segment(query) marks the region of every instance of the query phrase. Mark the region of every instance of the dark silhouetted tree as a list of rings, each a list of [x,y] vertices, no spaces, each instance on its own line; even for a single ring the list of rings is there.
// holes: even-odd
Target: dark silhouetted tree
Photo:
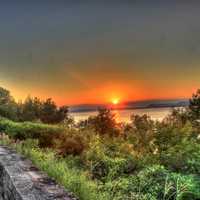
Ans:
[[[119,134],[119,130],[117,126],[117,124],[115,118],[115,114],[114,114],[108,109],[99,109],[98,111],[98,115],[93,117],[89,117],[89,118],[86,124],[89,126],[94,128],[96,132],[102,135],[107,135],[105,134],[112,136],[116,135],[115,136]]]
[[[23,104],[19,104],[19,120],[22,121],[35,121],[39,120],[41,112],[41,108],[42,104],[40,100],[36,96],[35,98],[27,97]]]
[[[0,88],[0,116],[12,119],[13,120],[17,120],[17,105],[13,97],[11,96],[9,91],[1,87]]]
[[[180,128],[182,127],[189,121],[190,117],[188,110],[188,108],[174,108],[170,114],[171,115],[169,115],[165,118],[164,118],[163,122],[164,122],[171,125],[172,126],[180,127]]]
[[[200,89],[198,89],[196,93],[192,95],[192,97],[189,101],[189,107],[191,116],[193,120],[195,120],[200,119]]]
[[[56,105],[54,101],[51,101],[53,100],[49,98],[42,104],[40,116],[40,120],[44,123],[54,124],[59,123],[65,120],[68,116],[68,108],[67,106],[63,106],[59,108]]]

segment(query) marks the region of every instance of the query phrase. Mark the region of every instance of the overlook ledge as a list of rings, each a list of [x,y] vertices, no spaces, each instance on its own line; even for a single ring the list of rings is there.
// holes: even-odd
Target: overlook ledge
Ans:
[[[35,167],[33,166],[32,162],[19,155],[13,150],[5,146],[0,146],[0,200],[77,200],[71,194],[66,192],[65,189],[57,184],[45,174],[41,172]]]

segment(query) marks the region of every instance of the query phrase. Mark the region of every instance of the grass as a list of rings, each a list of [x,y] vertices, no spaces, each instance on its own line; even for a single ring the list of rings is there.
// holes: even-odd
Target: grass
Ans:
[[[23,122],[14,122],[10,120],[4,118],[0,118],[0,132],[6,133],[8,135],[12,138],[20,140],[31,139],[38,139],[41,146],[51,146],[52,144],[53,139],[57,137],[63,132],[64,132],[64,128],[60,127],[60,126],[44,124],[43,123]]]
[[[98,190],[98,186],[96,182],[88,179],[84,172],[74,168],[71,168],[66,159],[56,157],[55,152],[49,149],[43,150],[37,147],[36,143],[32,140],[28,140],[22,143],[13,143],[13,141],[7,137],[4,136],[4,138],[1,138],[0,143],[2,145],[6,145],[10,146],[20,153],[28,158],[41,170],[47,173],[51,177],[55,179],[59,184],[63,185],[66,189],[74,194],[81,200],[100,200],[111,199],[108,193],[100,193]]]
[[[156,200],[160,199],[165,200],[189,200],[197,200],[200,196],[198,188],[199,184],[192,175],[183,175],[170,172],[163,167],[158,165],[149,166],[134,175],[124,176],[117,177],[113,179],[108,178],[103,184],[89,178],[86,171],[79,167],[79,160],[70,156],[67,158],[58,157],[54,151],[49,149],[41,149],[39,148],[36,140],[27,139],[26,141],[20,142],[15,142],[7,136],[3,135],[0,140],[0,144],[10,146],[20,153],[28,158],[41,170],[45,172],[63,186],[81,200],[150,200],[148,199]],[[195,195],[192,199],[190,194]],[[189,194],[188,199],[184,198]],[[161,197],[156,198],[157,194]]]
[[[0,119],[0,131],[5,133],[0,137],[0,144],[10,146],[29,159],[41,170],[45,172],[81,200],[196,200],[200,199],[200,179],[199,175],[200,151],[200,144],[193,131],[190,131],[191,127],[182,129],[174,128],[170,126],[166,129],[165,124],[159,128],[160,133],[153,136],[159,152],[155,154],[150,151],[145,151],[141,155],[141,151],[137,152],[137,140],[131,138],[115,137],[107,137],[96,134],[89,129],[83,130],[75,130],[65,129],[58,126],[47,125],[40,123],[23,122],[25,123],[13,122],[6,119]],[[74,154],[79,148],[80,144],[83,144],[83,151],[81,150],[79,154]],[[134,131],[130,133],[130,136],[137,136]],[[171,146],[166,148],[166,144]],[[51,144],[54,146],[47,147]]]

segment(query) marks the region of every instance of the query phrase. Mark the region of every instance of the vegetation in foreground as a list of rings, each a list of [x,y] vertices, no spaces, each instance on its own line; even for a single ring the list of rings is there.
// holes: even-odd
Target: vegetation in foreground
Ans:
[[[39,117],[35,120],[20,120],[22,115],[18,113],[17,118],[9,117],[5,118],[5,111],[0,115],[4,116],[0,119],[1,144],[9,145],[29,158],[41,169],[45,171],[77,196],[81,200],[98,200],[96,199],[117,200],[194,200],[200,199],[200,121],[200,90],[191,98],[189,108],[174,109],[172,113],[161,122],[152,121],[148,116],[131,115],[131,124],[116,123],[114,115],[108,110],[99,110],[98,116],[90,118],[75,125],[65,112],[65,117],[57,123],[52,123],[44,124],[43,118]],[[3,104],[2,93],[0,96],[0,106],[1,110],[10,110],[9,104]],[[57,116],[59,116],[59,107],[54,110]],[[29,113],[35,113],[34,109],[31,109]]]

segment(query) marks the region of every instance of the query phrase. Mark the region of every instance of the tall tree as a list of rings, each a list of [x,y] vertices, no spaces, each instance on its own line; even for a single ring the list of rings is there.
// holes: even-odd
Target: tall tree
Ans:
[[[87,125],[93,127],[97,133],[101,134],[102,135],[107,135],[105,134],[112,136],[117,135],[119,134],[119,130],[117,126],[115,114],[112,113],[111,110],[107,109],[99,109],[98,111],[98,115],[93,117],[90,117],[88,120]]]
[[[141,152],[147,151],[151,151],[151,147],[154,134],[154,123],[149,116],[145,114],[141,116],[132,114],[134,115],[131,116],[131,122],[132,128],[129,130],[130,138],[133,138],[133,141],[136,149],[137,149]]]
[[[189,101],[189,107],[191,116],[193,120],[199,120],[200,118],[200,89],[198,89],[195,94],[193,94],[191,99]]]
[[[24,102],[23,104],[19,105],[19,107],[21,107],[21,111],[19,112],[21,112],[19,117],[21,121],[35,121],[39,119],[40,117],[42,103],[41,103],[40,99],[36,98],[38,97],[33,98],[32,99],[29,95]]]
[[[1,87],[0,88],[0,116],[1,116],[12,119],[12,120],[16,120],[17,118],[17,105],[14,99],[10,94],[10,91],[7,90]]]
[[[44,123],[54,124],[59,123],[63,121],[67,118],[68,114],[68,107],[64,106],[60,107],[60,108],[56,106],[55,102],[51,99],[49,98],[42,104],[40,116],[40,120]]]

